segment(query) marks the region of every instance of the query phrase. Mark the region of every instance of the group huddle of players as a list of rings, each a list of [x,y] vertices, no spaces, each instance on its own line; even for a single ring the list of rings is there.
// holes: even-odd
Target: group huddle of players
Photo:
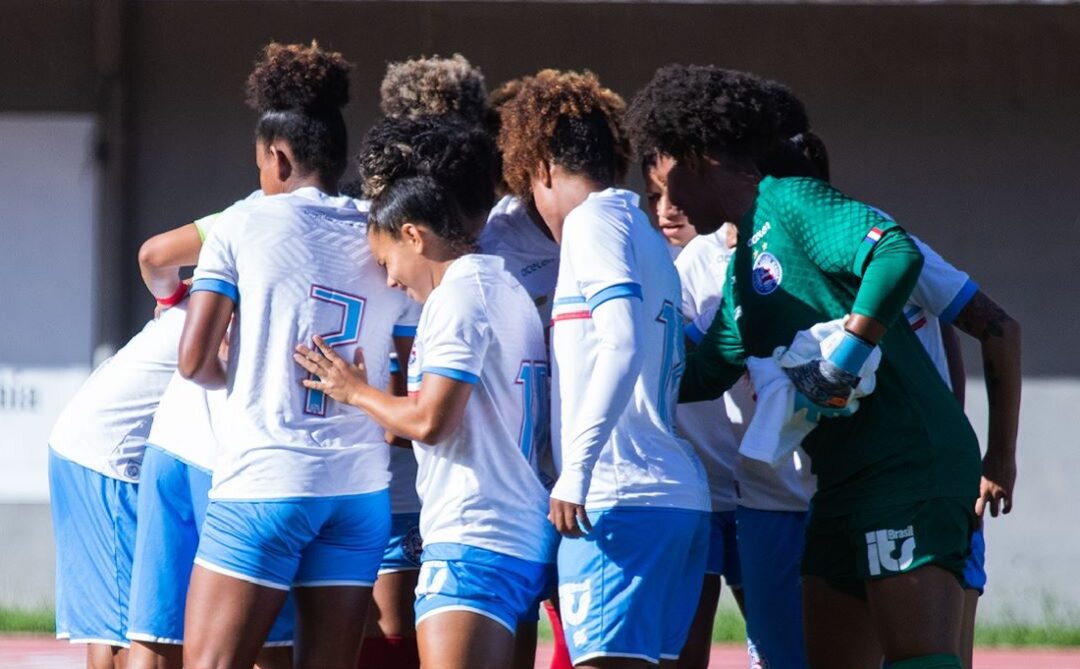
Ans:
[[[487,91],[481,72],[460,56],[391,63],[381,87],[383,117],[368,131],[350,168],[345,119],[351,65],[340,55],[312,45],[268,44],[247,81],[247,103],[256,111],[255,152],[260,188],[224,210],[149,239],[138,254],[144,281],[159,305],[154,320],[93,374],[62,414],[50,438],[49,471],[57,542],[57,634],[88,645],[88,666],[167,669],[334,668],[516,669],[534,666],[538,612],[545,608],[556,633],[555,667],[706,667],[722,577],[747,620],[748,666],[778,669],[969,668],[975,602],[984,585],[981,516],[1011,509],[1020,390],[1019,326],[971,280],[882,212],[831,187],[826,146],[811,130],[806,108],[787,86],[748,73],[707,66],[665,65],[628,105],[589,72],[544,70]],[[985,458],[963,411],[964,381],[952,325],[981,344],[991,411]],[[641,168],[648,200],[620,187],[633,163]]]

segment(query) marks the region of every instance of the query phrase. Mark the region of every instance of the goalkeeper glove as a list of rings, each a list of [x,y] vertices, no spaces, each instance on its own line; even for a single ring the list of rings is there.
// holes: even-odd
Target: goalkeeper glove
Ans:
[[[842,409],[846,407],[860,380],[859,374],[864,363],[873,351],[874,345],[846,330],[842,339],[835,349],[825,358],[818,358],[785,370],[797,391],[817,406],[834,409]]]

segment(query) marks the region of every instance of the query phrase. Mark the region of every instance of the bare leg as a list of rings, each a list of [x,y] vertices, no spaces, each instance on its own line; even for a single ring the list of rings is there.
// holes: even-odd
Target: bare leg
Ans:
[[[137,641],[133,641],[129,650],[127,665],[127,669],[183,669],[183,647],[178,644],[167,644]]]
[[[277,646],[273,647],[264,647],[260,652],[256,660],[255,665],[255,669],[291,669],[293,665],[293,648],[290,646]]]
[[[117,646],[113,646],[105,644],[87,644],[86,649],[86,663],[87,669],[124,669],[126,663],[127,649]]]
[[[245,669],[254,665],[273,623],[287,596],[287,591],[258,585],[212,571],[197,564],[193,570],[186,603],[185,626],[184,669]]]
[[[362,640],[366,616],[372,600],[372,587],[329,586],[325,587],[295,587],[293,591],[296,604],[297,620],[294,654],[295,669],[353,669]]]
[[[464,611],[450,611],[434,615],[422,621],[417,629],[417,633],[422,669],[506,669],[512,660],[514,652],[513,634],[501,624],[486,616]]]
[[[627,658],[598,658],[590,660],[588,664],[574,665],[578,669],[648,669],[657,665],[651,664],[644,660]],[[675,666],[675,661],[661,663],[661,667],[665,669],[670,669]]]
[[[963,624],[961,634],[961,660],[965,669],[972,669],[976,614],[979,597],[979,591],[966,588],[963,592],[964,601]]]
[[[415,592],[419,570],[381,573],[374,584],[372,606],[367,619],[365,638],[373,638],[381,636],[392,637],[415,637],[415,616],[414,612]]]
[[[870,610],[867,603],[856,597],[833,589],[822,577],[804,576],[803,580],[804,628],[809,666],[833,669],[863,669],[880,666],[881,651],[870,616]]]
[[[713,626],[722,586],[720,576],[715,574],[705,574],[698,606],[686,640],[677,663],[673,662],[671,666],[676,666],[680,669],[707,669],[709,664]]]
[[[536,652],[538,632],[538,622],[526,622],[518,625],[514,638],[514,651],[511,665],[512,669],[534,669],[536,662]]]
[[[963,590],[953,574],[937,566],[928,565],[903,574],[866,582],[868,601],[874,623],[886,660],[891,662],[916,657],[939,654],[960,656],[963,613]]]

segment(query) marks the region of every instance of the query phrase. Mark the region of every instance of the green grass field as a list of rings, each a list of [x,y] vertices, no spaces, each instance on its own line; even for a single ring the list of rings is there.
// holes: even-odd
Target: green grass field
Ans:
[[[1068,625],[1057,620],[1041,626],[1034,626],[1017,623],[999,622],[979,624],[976,634],[976,646],[1021,647],[1025,646],[1042,647],[1080,647],[1080,627]],[[47,609],[33,610],[0,609],[0,633],[33,633],[48,634],[54,632],[54,621],[53,612]],[[714,625],[713,640],[720,643],[743,643],[745,636],[745,626],[738,612],[728,608],[720,608]],[[542,640],[551,641],[551,631],[545,616],[541,616],[539,635]]]

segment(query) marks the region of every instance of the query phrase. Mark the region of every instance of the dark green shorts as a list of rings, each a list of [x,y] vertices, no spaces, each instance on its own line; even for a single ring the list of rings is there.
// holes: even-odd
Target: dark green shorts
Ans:
[[[928,565],[936,565],[954,574],[962,585],[965,562],[970,551],[971,534],[976,525],[972,500],[966,498],[938,498],[856,512],[848,515],[824,517],[816,516],[812,509],[807,529],[802,568],[804,574],[820,577],[835,589],[865,599],[864,581],[889,577]]]

